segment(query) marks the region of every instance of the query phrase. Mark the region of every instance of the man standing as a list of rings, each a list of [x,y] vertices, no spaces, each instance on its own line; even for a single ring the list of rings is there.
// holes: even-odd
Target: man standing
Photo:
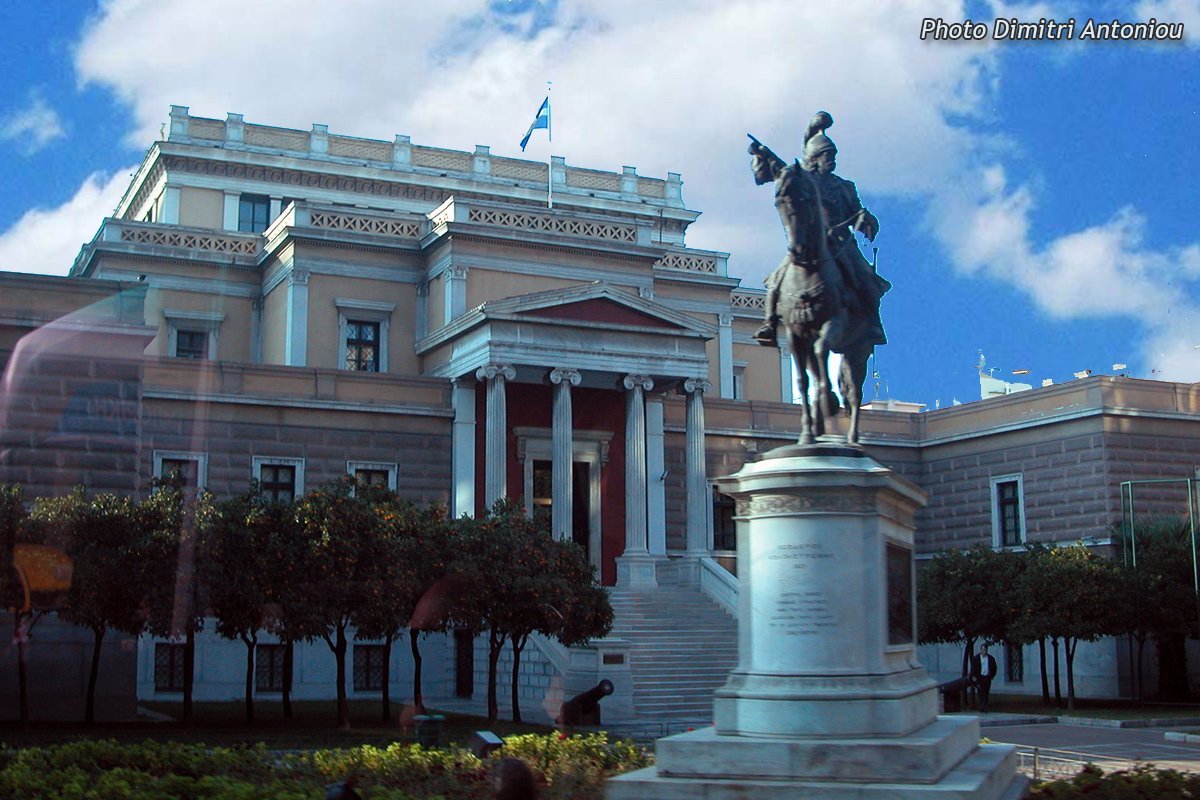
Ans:
[[[990,687],[996,673],[997,667],[996,661],[993,656],[989,655],[987,644],[982,644],[978,653],[972,658],[971,667],[971,678],[977,689],[979,696],[980,712],[987,714],[989,709],[989,701]]]

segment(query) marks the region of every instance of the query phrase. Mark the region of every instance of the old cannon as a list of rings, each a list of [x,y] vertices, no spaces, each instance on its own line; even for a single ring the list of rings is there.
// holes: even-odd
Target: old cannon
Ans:
[[[611,681],[604,679],[590,689],[573,697],[562,704],[557,720],[558,724],[569,726],[590,725],[601,725],[600,701],[613,693],[615,687]]]

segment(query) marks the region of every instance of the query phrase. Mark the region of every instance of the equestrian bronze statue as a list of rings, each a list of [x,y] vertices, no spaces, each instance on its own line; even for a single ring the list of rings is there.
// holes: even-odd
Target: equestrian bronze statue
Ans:
[[[799,444],[810,444],[825,433],[825,419],[836,414],[840,406],[828,373],[828,354],[835,351],[843,357],[837,381],[849,413],[846,442],[857,445],[859,413],[867,361],[876,345],[887,343],[879,313],[879,302],[891,286],[863,256],[854,237],[857,231],[873,241],[878,231],[878,220],[862,206],[853,183],[834,174],[837,148],[825,132],[834,122],[825,111],[815,114],[805,135],[804,161],[789,165],[752,135],[749,150],[756,184],[775,183],[775,201],[787,238],[788,254],[767,279],[766,319],[754,338],[765,346],[777,346],[777,326],[782,323],[788,338],[798,377],[802,420]],[[809,396],[812,383],[816,390],[815,400]]]

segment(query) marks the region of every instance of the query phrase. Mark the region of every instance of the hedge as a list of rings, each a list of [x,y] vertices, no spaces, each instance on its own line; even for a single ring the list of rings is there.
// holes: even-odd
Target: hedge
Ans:
[[[507,756],[526,760],[540,783],[541,797],[551,800],[603,798],[603,782],[609,776],[653,763],[648,753],[629,742],[612,742],[602,733],[584,736],[559,734],[513,736],[491,759],[481,760],[465,749],[428,750],[409,744],[283,753],[269,751],[262,745],[240,748],[210,748],[203,745],[147,741],[139,745],[123,745],[111,740],[87,740],[50,747],[15,749],[0,746],[0,797],[38,800],[319,800],[330,783],[352,778],[363,800],[433,800],[437,798],[486,799],[493,794],[490,772],[496,758]]]

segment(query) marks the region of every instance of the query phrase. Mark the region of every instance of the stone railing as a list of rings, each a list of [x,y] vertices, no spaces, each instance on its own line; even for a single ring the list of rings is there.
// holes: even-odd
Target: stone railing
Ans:
[[[740,290],[731,293],[731,307],[734,312],[745,312],[759,315],[764,313],[766,293],[762,291],[754,291]]]
[[[467,221],[481,224],[540,231],[587,238],[594,238],[633,243],[637,241],[637,231],[636,226],[582,219],[488,208],[469,208]]]
[[[717,258],[711,256],[681,252],[672,252],[667,254],[654,265],[659,268],[715,275],[719,274]]]
[[[262,235],[232,232],[223,232],[156,223],[140,223],[121,220],[107,219],[99,237],[105,241],[116,241],[254,257],[262,246]]]
[[[309,212],[309,224],[312,228],[337,230],[407,238],[418,238],[421,234],[422,222],[415,220],[397,219],[393,217],[353,213],[341,211],[334,211],[312,208]]]
[[[477,158],[480,154],[411,144],[407,136],[397,136],[394,142],[330,134],[326,125],[314,125],[312,132],[245,123],[240,114],[230,114],[226,120],[190,116],[186,106],[172,106],[169,141],[223,142],[226,148],[250,148],[294,153],[307,158],[363,162],[381,169],[438,172],[469,177],[540,185],[548,182],[548,164],[494,156]],[[638,176],[634,168],[628,167],[621,173],[567,166],[556,158],[554,191],[572,195],[585,195],[603,192],[626,199],[643,199],[658,205],[683,208],[679,174],[669,172],[667,180]]]

